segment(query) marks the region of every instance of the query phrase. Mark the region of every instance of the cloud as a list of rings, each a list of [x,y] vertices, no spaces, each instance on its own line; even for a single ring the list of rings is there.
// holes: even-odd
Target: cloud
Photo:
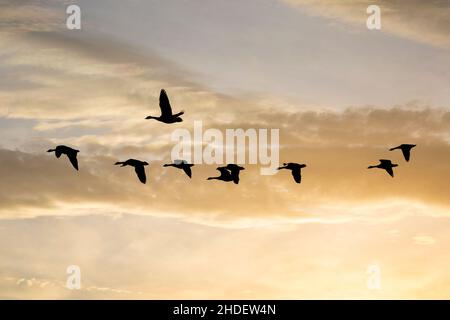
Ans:
[[[96,215],[78,217],[43,217],[32,219],[0,220],[0,294],[1,298],[84,299],[142,299],[268,299],[357,298],[366,299],[387,298],[408,299],[420,297],[429,298],[442,298],[448,295],[449,276],[447,271],[450,264],[446,251],[450,241],[448,233],[449,217],[410,216],[400,220],[375,223],[350,222],[343,224],[316,224],[260,227],[256,226],[243,229],[218,228],[166,218],[157,218],[145,216],[124,215],[119,219]],[[367,267],[375,262],[381,267],[382,291],[367,290]],[[81,290],[65,289],[67,265],[76,264],[81,267]],[[431,234],[440,240],[432,246],[417,246],[410,240],[416,234],[418,224],[423,234]],[[386,231],[399,228],[401,232],[395,240]],[[19,278],[24,283],[30,281],[31,285],[16,285]]]
[[[153,139],[167,141],[161,144],[149,143],[138,144],[129,136],[126,128],[120,133],[92,136],[92,141],[85,137],[63,139],[59,141],[76,141],[79,149],[80,173],[73,171],[66,158],[57,159],[41,150],[39,154],[0,149],[0,175],[5,177],[0,183],[3,216],[13,214],[31,215],[67,213],[84,214],[92,210],[158,215],[165,214],[208,223],[239,222],[271,218],[277,220],[329,221],[361,218],[359,211],[369,212],[374,202],[397,204],[404,202],[397,211],[412,214],[419,212],[434,215],[446,214],[450,205],[446,192],[450,159],[448,112],[436,109],[395,107],[390,109],[369,108],[339,112],[298,112],[287,114],[277,111],[259,114],[251,121],[233,123],[238,128],[264,128],[270,120],[271,126],[280,127],[281,161],[295,161],[308,163],[302,184],[296,186],[287,172],[280,172],[274,176],[260,176],[258,166],[249,165],[243,174],[239,186],[206,181],[207,177],[215,174],[215,166],[199,165],[194,167],[193,179],[189,181],[176,170],[163,169],[161,165],[170,161],[170,150],[174,145],[169,136],[156,135]],[[138,183],[133,170],[128,168],[117,168],[112,165],[115,161],[134,156],[153,161],[148,169],[149,183],[145,186]],[[387,157],[400,164],[394,180],[381,171],[367,171],[366,166]],[[410,163],[405,163],[401,154],[387,151],[391,146],[405,141],[417,143]],[[224,131],[228,125],[208,121],[209,126]],[[125,136],[119,148],[113,141],[114,134]],[[327,208],[326,203],[335,203],[334,208]],[[128,130],[133,131],[133,124]]]
[[[424,246],[434,245],[436,241],[437,240],[433,237],[429,235],[417,235],[413,237],[413,242],[418,245],[426,245]]]
[[[64,21],[65,13],[65,8],[69,1],[61,0],[44,0],[40,1],[26,0],[15,1],[7,0],[0,0],[0,36],[11,35],[15,35],[32,31],[49,31],[65,27]]]
[[[382,212],[423,213],[436,215],[448,212],[449,201],[446,192],[450,155],[450,113],[446,110],[412,103],[393,107],[368,106],[340,111],[302,109],[277,101],[276,105],[265,98],[222,95],[197,83],[195,74],[150,52],[146,52],[107,37],[101,38],[88,30],[83,35],[59,30],[42,31],[38,29],[20,33],[2,44],[5,53],[0,57],[4,69],[14,73],[7,87],[0,87],[0,112],[3,122],[23,125],[24,129],[17,134],[11,133],[11,126],[2,126],[0,133],[7,137],[14,137],[1,142],[0,161],[0,193],[2,217],[29,217],[52,214],[62,215],[81,214],[92,212],[116,214],[126,212],[150,215],[168,215],[209,224],[245,225],[267,221],[343,221],[360,217],[359,211],[373,212],[377,202],[382,202]],[[168,162],[173,143],[170,136],[174,128],[192,129],[193,121],[202,120],[204,129],[215,128],[223,131],[228,128],[280,128],[281,161],[295,161],[307,163],[302,184],[294,184],[288,172],[266,177],[259,176],[259,166],[248,166],[238,186],[206,181],[207,177],[215,175],[215,166],[195,166],[193,179],[189,181],[176,170],[163,169],[162,164]],[[161,88],[168,90],[174,108],[187,110],[182,123],[167,127],[144,119],[146,115],[158,113],[158,95]],[[151,161],[148,186],[139,185],[132,169],[113,167],[114,162],[128,158],[138,158]],[[65,158],[56,159],[44,151],[55,144],[75,145],[80,151],[80,173],[73,172]],[[365,167],[386,156],[400,163],[395,180],[378,171],[368,171]],[[411,163],[405,164],[400,154],[387,151],[390,146],[406,142],[417,143]]]
[[[448,292],[448,259],[442,254],[448,247],[450,152],[450,114],[447,107],[410,103],[394,106],[360,106],[337,111],[295,105],[278,96],[271,100],[256,95],[226,96],[198,83],[195,73],[158,55],[97,33],[89,24],[83,24],[83,33],[66,32],[62,18],[64,1],[0,1],[0,72],[4,77],[0,84],[0,297],[53,299],[128,298],[182,299],[211,298],[378,298],[445,297]],[[280,161],[307,162],[301,185],[294,184],[288,171],[272,176],[260,176],[259,166],[247,165],[238,186],[205,179],[216,174],[215,166],[199,165],[194,167],[192,181],[176,169],[161,167],[168,162],[173,145],[170,136],[174,128],[192,129],[196,120],[203,120],[204,129],[253,128],[280,128]],[[448,46],[448,36],[439,29],[448,22],[447,5],[442,3],[440,13],[425,2],[416,3],[407,22],[405,12],[393,15],[388,11],[404,8],[400,2],[383,2],[383,31],[444,47]],[[365,26],[365,9],[340,3],[301,1],[311,8],[320,8],[322,14]],[[186,111],[183,123],[167,126],[144,120],[145,116],[158,113],[158,95],[161,88],[167,89],[175,109]],[[58,159],[44,151],[59,143],[79,148],[80,171],[76,172],[64,156]],[[128,158],[149,160],[147,186],[139,183],[132,168],[117,168],[113,163]],[[376,295],[366,289],[366,269],[373,260],[382,266],[383,291]],[[82,290],[68,290],[65,286],[67,265],[79,264],[82,272]],[[386,156],[399,164],[394,180],[380,170],[367,171],[367,166]],[[388,148],[404,142],[416,143],[411,162],[406,163],[399,152],[389,152]],[[434,21],[421,22],[422,14],[436,17]]]
[[[387,32],[402,37],[428,44],[445,48],[450,48],[450,36],[448,32],[450,25],[450,5],[448,1],[435,0],[431,1],[411,0],[413,1],[397,1],[383,0],[375,2],[367,0],[357,0],[345,1],[323,0],[318,1],[306,0],[282,0],[290,4],[303,8],[313,14],[350,23],[354,25],[359,25],[361,29],[366,28],[366,20],[368,16],[366,10],[369,5],[376,4],[381,8],[382,32]]]
[[[60,279],[34,278],[16,278],[9,276],[0,279],[0,287],[2,287],[3,295],[9,293],[8,298],[35,298],[39,296],[43,299],[51,299],[55,297],[69,299],[90,299],[88,298],[95,299],[106,298],[113,299],[142,298],[143,292],[106,287],[99,287],[91,285],[77,289],[68,289],[62,277]]]

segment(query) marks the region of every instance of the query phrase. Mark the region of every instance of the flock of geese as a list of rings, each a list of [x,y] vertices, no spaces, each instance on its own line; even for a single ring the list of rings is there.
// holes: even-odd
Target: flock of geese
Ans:
[[[377,168],[386,170],[387,173],[392,177],[394,177],[394,173],[393,168],[398,166],[398,164],[394,164],[391,160],[385,159],[380,159],[378,165],[373,165],[368,167],[368,169]],[[410,159],[411,149],[415,147],[417,145],[411,144],[402,144],[398,146],[390,149],[388,150],[390,151],[397,150],[401,150],[406,161],[409,162]]]
[[[153,119],[168,124],[176,123],[183,121],[181,117],[184,113],[183,111],[173,114],[169,99],[165,90],[163,88],[160,93],[159,102],[161,113],[159,117],[149,116],[144,119]],[[224,166],[216,168],[220,172],[220,176],[210,177],[206,180],[219,180],[227,182],[239,183],[239,172],[246,169],[244,167],[234,164],[228,164]],[[116,162],[115,165],[119,165],[122,167],[129,166],[134,167],[137,176],[141,183],[145,184],[147,180],[145,170],[145,166],[149,165],[147,162],[134,159],[127,159],[129,160]],[[46,152],[54,152],[58,159],[64,154],[66,155],[74,168],[78,171],[78,162],[77,157],[79,150],[74,149],[64,145],[57,145],[54,149],[50,149]],[[290,162],[291,163],[284,163],[278,170],[286,169],[291,171],[293,178],[296,183],[301,183],[301,169],[306,167],[306,164],[302,164]],[[182,170],[189,178],[193,177],[191,168],[195,165],[186,162],[185,160],[175,160],[174,163],[162,165],[165,167],[173,167]],[[380,159],[380,164],[369,166],[368,169],[376,168],[383,169],[393,178],[394,174],[393,168],[399,166],[390,160],[384,159]],[[411,149],[417,145],[411,144],[402,144],[389,150],[391,151],[396,150],[401,150],[406,161],[410,160]]]

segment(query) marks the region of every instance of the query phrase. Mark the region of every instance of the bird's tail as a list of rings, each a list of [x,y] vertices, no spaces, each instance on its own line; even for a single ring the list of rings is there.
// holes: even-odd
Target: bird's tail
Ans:
[[[392,151],[398,149],[398,147],[393,147],[395,148],[390,148],[389,151]]]
[[[163,167],[175,166],[173,164],[164,164]]]
[[[47,150],[47,152],[54,152],[57,150],[55,149],[51,149]]]
[[[144,119],[156,119],[156,117],[152,116],[148,116]]]
[[[217,177],[208,177],[207,180],[219,179]]]
[[[375,166],[369,166],[368,169],[375,168],[377,167]]]

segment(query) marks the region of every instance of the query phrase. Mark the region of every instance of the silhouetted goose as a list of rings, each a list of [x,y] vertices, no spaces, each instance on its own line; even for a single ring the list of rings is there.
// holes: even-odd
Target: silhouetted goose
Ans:
[[[184,111],[174,114],[172,114],[172,109],[170,104],[169,99],[164,89],[162,89],[160,93],[159,101],[159,105],[161,110],[161,115],[158,117],[151,116],[147,116],[146,119],[154,119],[161,122],[169,124],[172,123],[178,122],[182,122],[183,121],[180,117],[184,112]]]
[[[307,166],[305,164],[291,163],[283,163],[283,166],[276,169],[279,169],[277,170],[286,169],[291,170],[292,175],[296,183],[301,183],[301,169]]]
[[[402,144],[398,146],[390,149],[388,150],[392,151],[398,149],[400,149],[401,150],[406,161],[408,162],[410,158],[411,149],[415,147],[417,145],[411,144]]]
[[[233,182],[236,184],[240,183],[239,182],[239,174],[241,170],[245,170],[245,168],[235,164],[227,164],[227,166],[221,168],[224,168],[230,171],[230,172],[233,177]]]
[[[77,153],[80,151],[63,145],[59,145],[54,149],[50,149],[46,151],[49,152],[55,152],[56,157],[59,158],[63,154],[65,154],[69,159],[71,163],[76,170],[78,170],[78,168]]]
[[[175,160],[174,163],[170,164],[165,164],[162,166],[167,167],[171,166],[176,168],[181,169],[185,172],[188,177],[191,178],[192,173],[191,171],[191,167],[195,165],[191,164],[190,164],[183,160]]]
[[[121,167],[127,166],[131,166],[135,168],[135,171],[140,181],[144,184],[146,183],[146,175],[144,166],[148,165],[148,163],[147,162],[134,159],[129,159],[123,162],[116,162],[115,165],[121,165]]]
[[[393,168],[399,166],[396,164],[394,164],[390,161],[392,160],[380,159],[380,164],[379,164],[375,166],[369,166],[368,169],[374,168],[378,168],[386,170],[388,174],[392,177],[394,177],[394,175]]]
[[[216,169],[220,172],[220,176],[216,177],[210,177],[206,179],[209,180],[214,180],[212,179],[221,180],[227,182],[233,181],[235,180],[235,176],[232,175],[230,171],[225,167],[219,167]],[[238,183],[236,182],[235,182],[236,184]]]

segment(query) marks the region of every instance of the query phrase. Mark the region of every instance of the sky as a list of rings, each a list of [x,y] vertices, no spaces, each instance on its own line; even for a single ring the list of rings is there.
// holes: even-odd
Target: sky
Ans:
[[[404,299],[450,298],[450,260],[448,256],[450,217],[450,4],[446,1],[381,1],[235,0],[124,1],[0,0],[0,277],[0,299]],[[161,166],[171,161],[172,133],[175,129],[193,130],[194,121],[222,132],[232,128],[280,129],[280,161],[306,163],[301,184],[295,184],[288,171],[269,176],[259,175],[259,165],[245,165],[239,185],[205,180],[215,174],[215,165],[195,165],[191,181],[177,170]],[[184,110],[183,122],[169,125],[143,119],[157,113],[160,88],[165,88],[175,109]],[[116,168],[114,162],[134,157],[149,162],[147,185],[139,184],[131,168]],[[80,172],[73,170],[66,158],[57,159],[45,151],[61,143],[79,149]],[[66,6],[77,3],[81,9],[81,30],[66,29]],[[381,9],[382,30],[368,30],[366,7],[376,3]],[[385,157],[399,164],[393,179],[382,171],[365,169]],[[79,290],[66,288],[67,266],[80,266],[82,286]],[[387,151],[400,143],[418,144],[407,164],[398,152]],[[381,288],[368,288],[368,267],[376,265],[380,270]]]

